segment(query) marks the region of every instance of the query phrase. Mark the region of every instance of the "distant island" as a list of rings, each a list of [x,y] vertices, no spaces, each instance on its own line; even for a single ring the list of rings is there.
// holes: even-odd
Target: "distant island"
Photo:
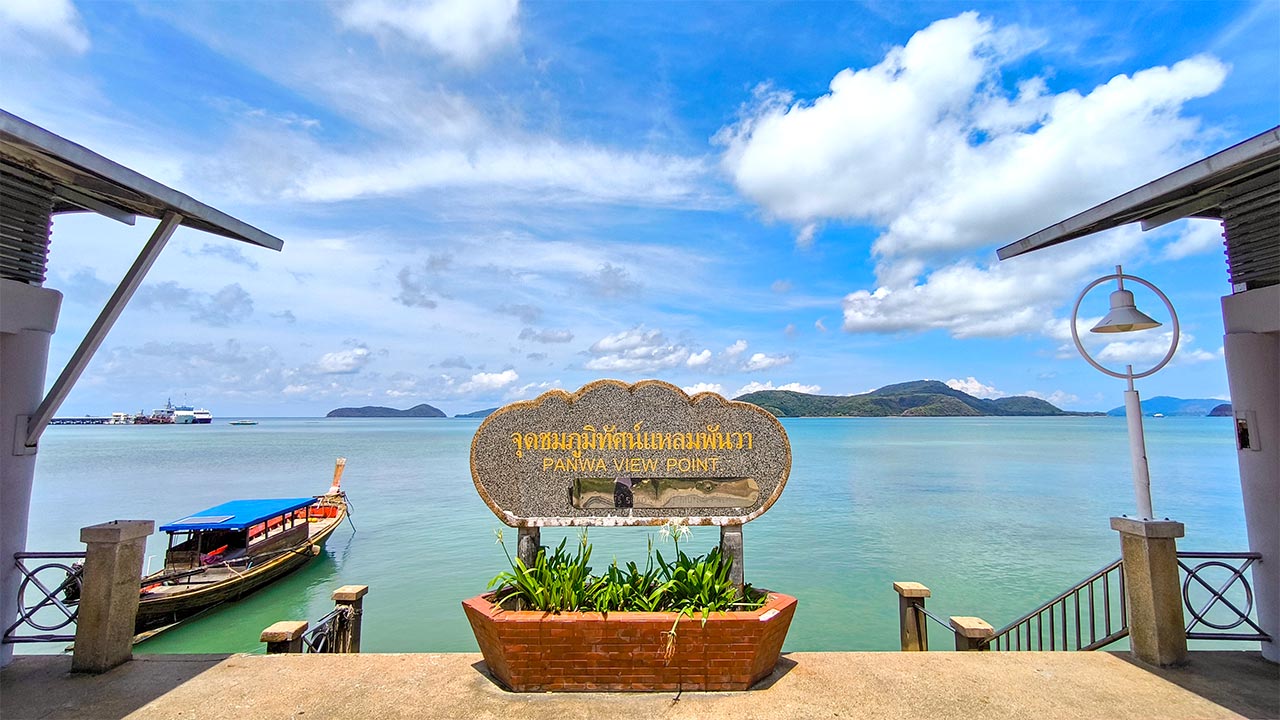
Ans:
[[[1149,416],[1160,414],[1167,417],[1183,416],[1181,417],[1232,416],[1231,405],[1218,399],[1184,399],[1166,396],[1158,396],[1141,400],[1142,415]],[[1123,416],[1125,411],[1122,405],[1107,412],[1108,416]]]
[[[940,381],[922,380],[889,385],[865,394],[849,396],[827,396],[780,390],[757,391],[739,396],[736,400],[755,404],[780,417],[953,417],[976,416],[1097,416],[1103,414],[1065,411],[1043,400],[1027,396],[1017,396],[992,399],[981,399],[950,387]]]
[[[327,413],[326,417],[333,418],[402,418],[407,417],[426,418],[447,417],[444,412],[428,404],[423,403],[406,410],[399,410],[392,408],[379,406],[349,407],[334,409]]]
[[[458,414],[454,416],[457,418],[469,418],[478,419],[487,417],[498,409],[496,407],[463,414]]]

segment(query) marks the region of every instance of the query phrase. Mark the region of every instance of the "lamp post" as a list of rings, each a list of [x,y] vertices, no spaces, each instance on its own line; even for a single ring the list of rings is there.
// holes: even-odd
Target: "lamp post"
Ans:
[[[1141,278],[1123,273],[1121,266],[1117,265],[1115,273],[1098,278],[1084,288],[1076,300],[1071,317],[1072,338],[1078,351],[1094,368],[1108,375],[1127,380],[1127,389],[1124,393],[1134,491],[1139,519],[1153,519],[1149,477],[1139,395],[1134,386],[1134,380],[1152,375],[1166,365],[1174,355],[1179,341],[1179,326],[1176,313],[1167,296],[1151,283]],[[1092,357],[1081,343],[1076,325],[1080,306],[1086,294],[1095,287],[1113,279],[1117,281],[1118,289],[1112,292],[1110,297],[1111,311],[1090,331],[1096,333],[1125,333],[1160,327],[1160,323],[1138,310],[1135,305],[1133,293],[1123,288],[1126,279],[1145,286],[1157,295],[1168,310],[1172,323],[1172,340],[1168,351],[1158,363],[1144,372],[1134,373],[1132,364],[1127,365],[1124,373],[1117,372],[1103,366]]]

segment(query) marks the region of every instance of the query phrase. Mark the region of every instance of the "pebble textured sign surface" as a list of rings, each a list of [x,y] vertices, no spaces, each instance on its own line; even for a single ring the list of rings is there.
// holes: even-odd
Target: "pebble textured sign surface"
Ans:
[[[784,429],[772,414],[753,404],[729,401],[714,393],[701,393],[691,397],[672,384],[651,379],[630,385],[615,380],[599,380],[571,394],[555,389],[531,401],[513,403],[492,413],[478,428],[471,447],[471,472],[479,494],[502,522],[514,527],[658,525],[676,517],[697,525],[740,525],[762,514],[781,494],[791,467],[790,445]]]

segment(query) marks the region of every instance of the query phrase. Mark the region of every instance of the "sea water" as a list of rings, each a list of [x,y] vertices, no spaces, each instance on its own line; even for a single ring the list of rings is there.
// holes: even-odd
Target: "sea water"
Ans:
[[[917,581],[933,590],[927,606],[934,614],[979,616],[999,628],[1119,557],[1119,538],[1107,519],[1135,508],[1124,418],[1070,417],[1066,418],[859,418],[783,420],[792,445],[793,467],[784,492],[770,511],[744,527],[746,581],[798,597],[799,605],[785,648],[797,651],[898,649],[896,581]],[[353,506],[351,519],[330,538],[323,554],[304,568],[240,601],[224,605],[137,647],[142,653],[263,652],[259,632],[278,620],[317,620],[333,608],[330,593],[343,584],[369,585],[362,628],[364,652],[473,652],[478,650],[460,605],[508,565],[493,531],[503,526],[478,496],[469,472],[469,443],[480,421],[459,419],[261,419],[257,426],[53,426],[40,441],[27,548],[33,551],[81,550],[79,527],[115,519],[154,519],[159,525],[234,498],[308,496],[328,489],[336,456],[348,458],[343,483]],[[1149,418],[1145,424],[1153,503],[1157,515],[1186,523],[1180,550],[1244,551],[1247,547],[1231,423],[1221,418]],[[642,561],[649,542],[669,557],[675,549],[651,528],[596,528],[589,533],[597,573],[615,559]],[[719,542],[717,528],[695,528],[680,550],[702,554]],[[147,543],[150,568],[160,568],[166,536],[158,532]],[[577,542],[576,530],[545,530],[542,543]],[[48,646],[18,646],[19,653],[61,650]],[[508,528],[505,546],[514,553],[516,532]]]

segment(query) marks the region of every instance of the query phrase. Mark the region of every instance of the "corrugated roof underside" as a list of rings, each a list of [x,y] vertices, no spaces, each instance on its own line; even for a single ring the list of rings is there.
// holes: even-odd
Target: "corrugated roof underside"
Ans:
[[[1274,172],[1256,187],[1231,194],[1221,205],[1227,248],[1227,258],[1231,282],[1236,291],[1248,290],[1280,284],[1280,172]]]
[[[0,278],[38,285],[45,281],[51,213],[54,203],[52,183],[30,182],[0,170]]]

